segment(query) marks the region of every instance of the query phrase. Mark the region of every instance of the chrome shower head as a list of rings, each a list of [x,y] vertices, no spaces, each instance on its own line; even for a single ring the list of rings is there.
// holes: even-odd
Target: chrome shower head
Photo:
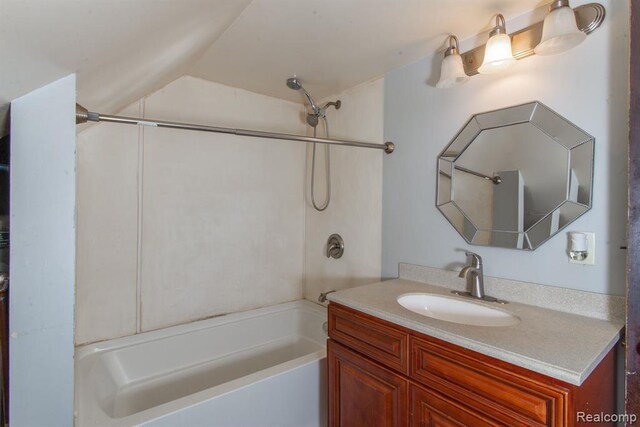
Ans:
[[[301,83],[299,81],[296,77],[292,77],[292,78],[287,79],[286,83],[289,88],[295,90],[300,90],[302,87]]]
[[[307,99],[314,114],[316,115],[320,114],[320,109],[315,102],[308,92],[305,90],[300,81],[296,76],[291,78],[287,79],[286,83],[289,88],[295,90],[301,90]]]
[[[307,122],[310,126],[315,128],[318,125],[319,121],[319,116],[315,114],[307,114],[306,116],[306,120]]]

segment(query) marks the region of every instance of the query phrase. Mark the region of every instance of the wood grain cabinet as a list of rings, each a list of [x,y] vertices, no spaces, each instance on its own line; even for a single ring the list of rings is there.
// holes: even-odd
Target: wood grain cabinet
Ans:
[[[487,416],[456,401],[434,390],[412,384],[410,387],[411,392],[410,403],[410,425],[413,427],[437,427],[460,426],[495,426],[500,425]]]
[[[333,341],[328,342],[329,365],[331,366],[329,382],[332,390],[329,401],[330,411],[330,424],[336,426],[350,426],[387,427],[407,425],[408,407],[408,380],[400,375]]]
[[[413,426],[418,427],[463,426],[577,426],[576,413],[581,411],[593,413],[614,413],[614,386],[615,370],[613,349],[580,387],[572,385],[393,324],[331,302],[329,310],[328,370],[329,374],[329,422],[331,427]]]

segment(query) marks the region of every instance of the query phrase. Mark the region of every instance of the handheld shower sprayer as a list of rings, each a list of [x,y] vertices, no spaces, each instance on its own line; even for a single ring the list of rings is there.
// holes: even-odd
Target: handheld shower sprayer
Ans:
[[[313,136],[316,137],[317,127],[321,118],[323,120],[325,131],[325,137],[329,139],[329,131],[328,122],[326,116],[326,109],[332,106],[338,110],[341,106],[341,101],[328,102],[321,107],[318,106],[308,92],[304,88],[298,78],[295,76],[287,79],[286,83],[289,88],[297,91],[301,91],[306,98],[311,109],[309,113],[307,109],[306,121],[313,129]],[[325,210],[329,205],[331,197],[330,159],[330,148],[327,144],[325,147],[326,191],[326,199],[322,207],[315,203],[315,175],[316,153],[316,143],[313,144],[311,167],[311,201],[314,208],[320,212]]]
[[[320,109],[310,95],[304,88],[301,83],[295,76],[291,78],[287,79],[287,85],[290,89],[302,91],[308,102],[314,114],[319,114]]]
[[[317,126],[319,117],[325,118],[326,114],[326,109],[332,106],[338,109],[342,106],[340,100],[333,102],[328,102],[321,107],[319,107],[311,96],[302,85],[301,81],[296,77],[292,77],[287,79],[286,83],[289,88],[297,91],[301,91],[307,100],[312,112],[308,113],[306,119],[307,123],[314,128]]]

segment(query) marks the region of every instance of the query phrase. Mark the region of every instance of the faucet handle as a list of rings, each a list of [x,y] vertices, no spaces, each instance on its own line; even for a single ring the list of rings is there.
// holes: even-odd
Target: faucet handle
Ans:
[[[471,265],[476,268],[478,268],[482,266],[482,257],[479,255],[475,253],[469,251],[465,251],[466,256],[470,258],[471,258]]]

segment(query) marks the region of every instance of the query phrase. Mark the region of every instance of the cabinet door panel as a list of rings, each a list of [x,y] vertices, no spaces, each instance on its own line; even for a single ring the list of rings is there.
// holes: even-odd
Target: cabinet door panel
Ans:
[[[328,346],[329,397],[329,426],[334,427],[399,427],[406,426],[408,421],[408,381],[400,375],[377,364],[329,339]]]
[[[500,424],[482,414],[449,399],[430,389],[411,385],[411,427],[482,427],[499,426]]]

